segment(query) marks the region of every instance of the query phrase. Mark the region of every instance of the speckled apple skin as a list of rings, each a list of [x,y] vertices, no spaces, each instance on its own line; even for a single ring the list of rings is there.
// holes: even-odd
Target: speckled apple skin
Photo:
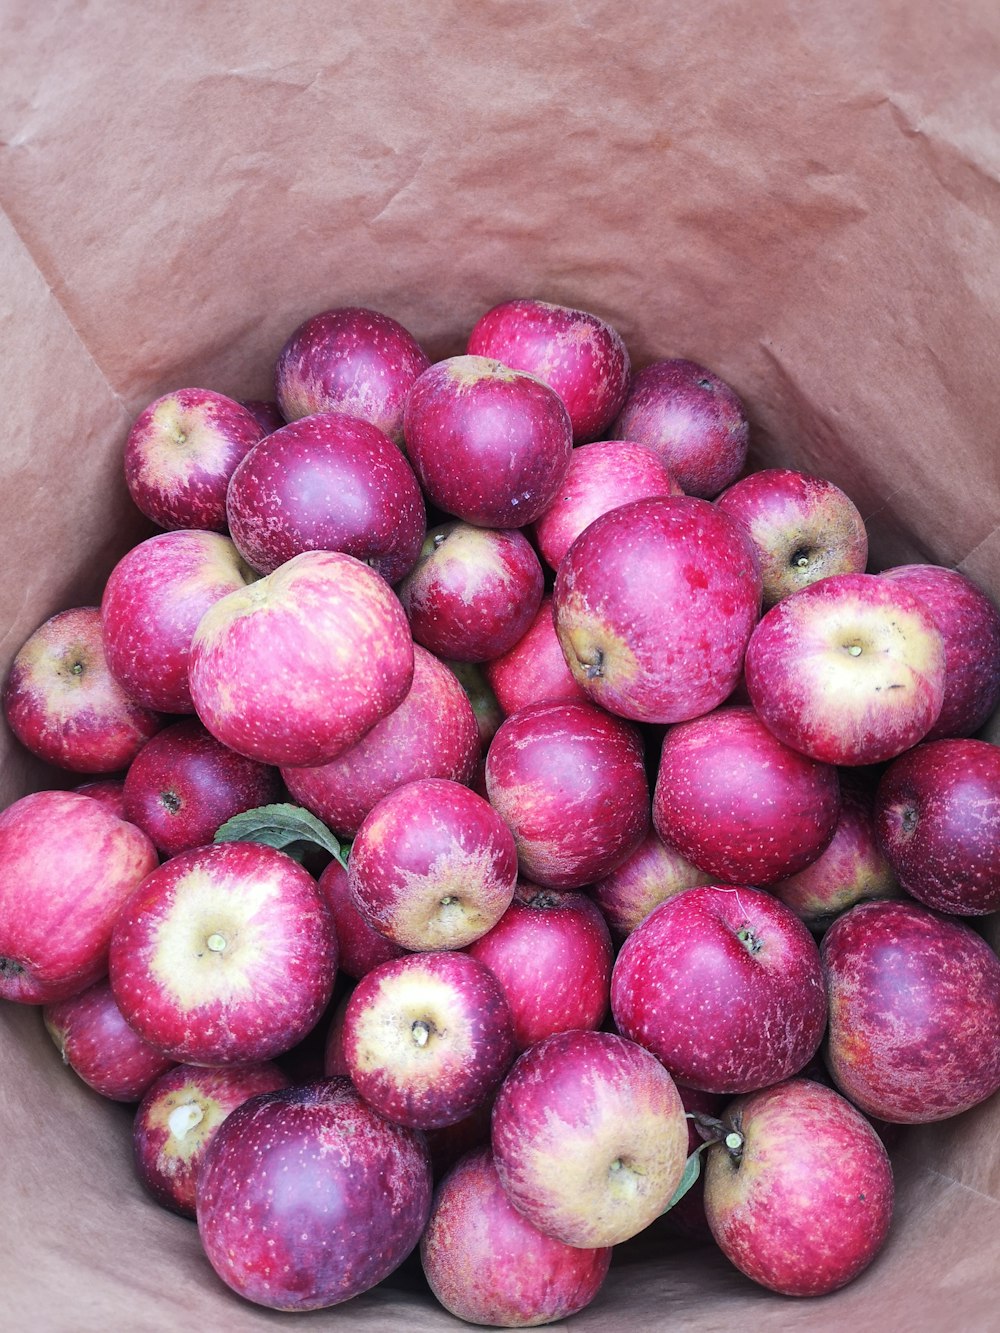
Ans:
[[[685,1162],[688,1132],[681,1099],[674,1081],[658,1061],[635,1043],[610,1033],[574,1031],[555,1034],[535,1044],[519,1056],[497,1094],[492,1117],[492,1146],[498,1174],[507,1196],[518,1211],[545,1234],[570,1245],[591,1249],[616,1244],[638,1233],[662,1213],[680,1181]]]
[[[293,332],[280,353],[275,370],[276,393],[281,410],[288,422],[317,413],[338,413],[361,419],[374,425],[398,446],[403,444],[403,413],[407,395],[418,376],[429,367],[430,361],[411,334],[399,322],[379,312],[362,307],[340,307],[311,316]]]
[[[630,360],[623,339],[610,324],[590,312],[532,299],[514,299],[493,307],[477,321],[468,339],[467,354],[495,359],[511,367],[534,374],[552,388],[564,402],[572,424],[574,443],[593,441],[614,421],[625,400],[630,380]]]
[[[404,425],[407,451],[424,491],[434,505],[457,518],[479,526],[506,529],[522,527],[534,521],[553,500],[569,464],[573,444],[570,420],[560,397],[537,377],[485,357],[451,357],[428,368],[415,383],[406,402]]]
[[[981,916],[1000,909],[1000,748],[981,740],[950,738],[918,745],[892,762],[883,775],[876,794],[876,828],[878,840],[904,889],[923,904],[941,912],[964,916]]]
[[[348,865],[349,885],[356,905],[369,925],[406,949],[460,949],[496,924],[513,899],[518,870],[517,851],[512,833],[499,813],[481,796],[465,786],[447,779],[427,778],[404,783],[379,801],[366,816],[352,845]]]
[[[808,1079],[794,1079],[738,1099],[727,1107],[722,1119],[745,1137],[738,1165],[720,1142],[708,1150],[705,1166],[705,1210],[713,1235],[725,1255],[747,1276],[771,1290],[790,1296],[820,1296],[845,1286],[871,1263],[887,1239],[893,1213],[894,1183],[890,1162],[879,1137],[858,1110],[838,1093]]]
[[[173,1062],[139,1036],[123,1019],[107,980],[101,980],[81,993],[44,1006],[42,1012],[45,1026],[66,1064],[94,1091],[108,1099],[127,1103],[138,1102],[152,1082],[172,1067]]]
[[[275,765],[321,765],[337,757],[403,701],[413,678],[413,642],[406,616],[394,593],[380,576],[356,559],[344,553],[312,551],[295,556],[272,574],[216,602],[202,618],[192,642],[189,678],[197,715],[218,740],[246,757]]]
[[[510,1205],[500,1182],[489,1148],[469,1153],[457,1163],[437,1188],[430,1217],[419,1247],[424,1273],[435,1297],[450,1313],[473,1324],[513,1328],[531,1327],[566,1319],[591,1303],[603,1284],[610,1265],[611,1247],[579,1249],[545,1236]]]
[[[337,965],[337,943],[330,912],[315,880],[292,858],[261,843],[219,843],[179,854],[150,874],[122,908],[115,921],[109,956],[109,975],[115,998],[126,1020],[145,1039],[179,1062],[221,1066],[265,1060],[288,1050],[316,1024],[330,998]],[[217,934],[224,942],[223,950],[213,951],[208,941]]]
[[[101,627],[105,653],[111,671],[130,697],[147,708],[169,713],[187,714],[194,711],[188,680],[190,644],[199,622],[210,606],[226,594],[242,589],[257,576],[244,562],[231,540],[219,532],[181,530],[155,535],[127,552],[110,573],[101,601]]]
[[[109,945],[116,913],[158,862],[156,851],[147,835],[83,793],[44,791],[27,795],[0,812],[0,998],[32,1004],[51,1003],[80,992],[102,978],[107,970]]]
[[[587,702],[590,698],[572,675],[555,633],[551,596],[545,596],[528,628],[510,649],[483,664],[483,672],[504,714],[508,716],[532,704],[546,702]]]
[[[554,500],[533,526],[538,547],[549,566],[555,571],[573,541],[594,520],[610,510],[641,499],[682,494],[682,490],[659,455],[649,446],[626,440],[595,442],[575,448],[566,474]]]
[[[802,587],[835,574],[865,572],[869,543],[864,520],[849,496],[835,484],[823,478],[790,469],[761,469],[741,478],[715,499],[717,507],[745,524],[758,551],[763,579],[763,606],[768,607]]]
[[[511,905],[493,928],[467,946],[467,953],[490,969],[502,985],[514,1019],[514,1039],[519,1051],[556,1032],[574,1029],[594,1030],[600,1027],[608,1011],[613,950],[609,929],[598,907],[581,892],[544,889],[521,880]]]
[[[129,767],[124,783],[123,801],[126,818],[143,829],[166,858],[211,842],[219,826],[238,813],[278,801],[283,796],[279,770],[237,754],[216,740],[197,719],[191,718],[169,725],[146,744]]]
[[[228,526],[234,543],[251,567],[266,574],[304,550],[343,551],[363,561],[393,584],[405,576],[416,562],[426,532],[426,512],[418,481],[399,448],[371,423],[337,413],[326,413],[299,419],[266,437],[243,458],[230,479],[226,503]]]
[[[605,918],[614,940],[619,944],[632,932],[654,907],[688,888],[711,883],[711,877],[661,840],[654,827],[647,835],[630,857],[609,874],[596,880],[589,890]]]
[[[867,1114],[895,1123],[926,1123],[958,1115],[1000,1089],[1000,961],[986,942],[963,923],[933,912],[916,902],[893,900],[859,904],[837,919],[824,935],[821,948],[831,1014],[824,1057],[839,1090]]]
[[[346,1079],[339,1078],[254,1096],[232,1112],[219,1129],[207,1153],[197,1192],[197,1225],[207,1257],[220,1278],[246,1299],[274,1309],[301,1311],[332,1306],[370,1289],[396,1269],[418,1242],[430,1211],[432,1188],[430,1165],[422,1135],[389,1122],[361,1101]]]
[[[372,969],[358,982],[346,1006],[341,1037],[343,1058],[353,1083],[365,1100],[396,1123],[427,1130],[454,1124],[468,1116],[492,1096],[514,1058],[513,1019],[501,983],[487,967],[462,952],[408,954]],[[423,1042],[414,1039],[414,1024],[423,1024],[428,1032]]]
[[[692,888],[655,908],[625,941],[612,971],[611,1009],[619,1031],[655,1054],[678,1081],[704,1091],[734,1094],[751,1091],[797,1074],[816,1053],[825,1030],[827,1006],[818,948],[806,927],[789,909],[765,892],[753,888],[711,885]],[[737,933],[747,929],[753,937],[745,943]]]
[[[820,855],[835,833],[840,806],[839,780],[836,768],[810,759],[778,741],[749,706],[723,706],[706,715],[670,728],[662,745],[652,809],[654,827],[662,839],[718,882],[762,886],[803,869]]]
[[[904,587],[927,606],[944,639],[945,649],[945,676],[944,699],[939,717],[923,739],[930,741],[943,738],[971,736],[986,722],[1000,702],[1000,607],[967,576],[954,569],[927,564],[914,564],[886,569],[881,574]]]
[[[541,703],[520,710],[501,725],[486,755],[485,779],[489,800],[514,833],[521,876],[544,887],[576,889],[610,872],[634,851],[649,830],[650,802],[640,734],[634,726],[587,703]]]
[[[230,478],[240,460],[266,434],[254,415],[234,400],[213,391],[186,387],[156,399],[138,416],[127,437],[124,454],[125,479],[133,501],[144,514],[165,530],[188,528],[226,532],[226,492]]]
[[[165,720],[130,697],[110,670],[103,646],[100,610],[93,606],[61,611],[45,622],[27,639],[14,658],[2,695],[3,714],[12,732],[26,748],[49,764],[78,773],[112,773],[127,767],[144,743],[161,728]]]
[[[831,576],[789,595],[764,614],[749,640],[744,664],[746,683],[752,704],[770,730],[787,745],[823,762],[844,766],[870,765],[890,759],[920,741],[939,715],[944,695],[945,645],[928,609],[903,587],[875,575],[858,573]],[[861,647],[860,655],[850,656],[851,647]]]
[[[633,375],[627,397],[611,432],[614,437],[648,444],[659,452],[685,494],[711,499],[735,480],[743,469],[749,444],[749,425],[742,401],[724,380],[698,363],[680,358],[653,363]]]
[[[739,682],[745,650],[760,611],[761,580],[754,549],[744,528],[701,499],[680,496],[643,499],[601,515],[575,540],[560,564],[553,591],[556,633],[574,677],[595,703],[618,715],[639,721],[666,723],[697,717],[723,702]]]
[[[147,1088],[133,1120],[133,1160],[138,1178],[159,1205],[184,1216],[194,1218],[197,1180],[206,1151],[222,1121],[249,1097],[289,1086],[289,1080],[275,1063],[261,1062],[220,1069],[214,1069],[186,1064],[172,1067]],[[178,1134],[171,1128],[170,1117],[187,1109],[195,1122]]]
[[[338,964],[341,972],[355,980],[359,980],[378,965],[404,955],[405,950],[370,926],[356,906],[350,887],[347,869],[334,858],[323,871],[318,882],[333,918],[338,944]],[[339,1069],[326,1072],[344,1072]]]

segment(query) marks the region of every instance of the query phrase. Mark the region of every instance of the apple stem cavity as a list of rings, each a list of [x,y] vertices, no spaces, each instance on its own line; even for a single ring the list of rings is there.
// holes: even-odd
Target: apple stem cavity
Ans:
[[[204,1110],[195,1102],[188,1102],[175,1108],[169,1115],[167,1122],[171,1135],[178,1140],[182,1140],[190,1130],[200,1123],[204,1117]]]
[[[747,950],[752,956],[758,954],[762,948],[762,944],[759,938],[747,925],[736,931],[737,938],[743,943]]]

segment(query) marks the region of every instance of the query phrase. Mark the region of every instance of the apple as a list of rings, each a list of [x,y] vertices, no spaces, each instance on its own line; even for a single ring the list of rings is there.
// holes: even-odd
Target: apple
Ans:
[[[512,900],[517,878],[517,850],[509,827],[485,799],[465,786],[446,779],[428,778],[405,783],[380,800],[364,819],[352,846],[347,868],[354,903],[370,926],[407,950],[460,949],[496,924]]]
[[[588,1030],[600,1028],[608,1010],[613,949],[609,931],[598,907],[582,893],[547,889],[520,880],[510,906],[493,928],[467,946],[466,953],[488,967],[500,981],[513,1015],[515,1044],[520,1051],[555,1032],[573,1029]]]
[[[394,1122],[420,1129],[436,1128],[461,1121],[494,1094],[514,1055],[513,1019],[500,982],[488,968],[466,954],[452,951],[406,955],[373,968],[357,983],[346,1006],[341,1036],[342,1058],[361,1097]]]
[[[927,607],[945,642],[945,676],[944,701],[938,718],[926,735],[925,740],[969,736],[979,730],[1000,703],[1000,611],[995,602],[970,579],[957,570],[929,564],[911,564],[883,570],[881,576],[904,586]]]
[[[574,540],[592,522],[604,513],[637,500],[660,496],[681,495],[682,491],[658,453],[648,446],[625,440],[588,443],[574,449],[566,475],[556,497],[534,525],[535,536],[542,556],[555,571]]]
[[[553,390],[534,376],[481,356],[457,356],[438,362],[420,375],[407,398],[404,419],[406,449],[428,499],[446,513],[474,525],[502,529],[524,527],[534,521],[554,498],[569,463],[573,444],[571,423],[563,402]]]
[[[226,502],[227,519],[232,539],[249,566],[266,574],[304,550],[343,551],[365,562],[391,583],[397,583],[414,566],[426,532],[426,511],[417,478],[397,446],[372,424],[340,413],[323,413],[299,419],[262,439],[238,464],[229,483]]]
[[[443,662],[458,680],[470,701],[476,718],[479,733],[481,752],[485,752],[504,718],[504,713],[485,674],[485,665],[447,660]]]
[[[512,647],[483,664],[483,673],[492,689],[502,713],[508,715],[534,703],[549,702],[588,701],[589,696],[573,677],[556,636],[551,596],[545,596],[528,628]]]
[[[895,759],[885,771],[877,788],[875,813],[877,838],[904,890],[926,906],[960,916],[981,916],[1000,909],[1000,749],[984,740],[949,738],[921,744]]]
[[[164,529],[190,528],[223,532],[226,528],[226,492],[229,480],[239,461],[266,433],[253,415],[236,401],[221,394],[201,388],[183,388],[159,397],[145,408],[130,428],[124,451],[125,480],[132,499],[141,512]]]
[[[1000,1086],[1000,960],[985,940],[963,923],[937,914],[915,901],[893,900],[861,903],[840,916],[824,934],[821,949],[831,1014],[824,1056],[838,1089],[867,1114],[896,1123],[927,1123],[958,1115],[992,1095]]]
[[[726,1137],[708,1149],[704,1180],[705,1211],[712,1233],[726,1257],[747,1276],[769,1289],[790,1296],[819,1296],[842,1288],[869,1265],[885,1243],[893,1214],[894,1188],[892,1168],[881,1140],[861,1113],[838,1093],[808,1079],[793,1079],[740,1098],[729,1105],[723,1115]]]
[[[192,640],[189,677],[196,713],[216,739],[246,757],[275,765],[319,765],[335,759],[403,701],[413,678],[413,643],[405,613],[385,580],[354,557],[338,552],[308,551],[292,558],[270,575],[217,601],[203,616]]]
[[[709,711],[729,697],[739,680],[746,646],[760,611],[761,581],[755,551],[744,528],[703,500],[680,496],[651,498],[622,506],[598,518],[575,540],[559,566],[553,592],[555,629],[573,676],[595,703],[618,715],[638,721],[666,723],[685,720]]]
[[[673,1202],[662,1218],[663,1228],[669,1236],[699,1243],[713,1243],[713,1238],[705,1215],[704,1198],[704,1173],[702,1170],[694,1183],[677,1201]],[[698,1117],[702,1124],[717,1119],[731,1099],[719,1094],[705,1092],[677,1084],[687,1118],[688,1134],[688,1161],[696,1150],[705,1148],[706,1136],[699,1127]]]
[[[686,1158],[687,1124],[678,1088],[661,1063],[635,1043],[608,1032],[570,1031],[544,1038],[518,1057],[497,1094],[492,1117],[492,1147],[496,1168],[505,1193],[516,1210],[544,1234],[571,1246],[594,1249],[623,1242],[646,1227],[665,1209],[680,1182]]]
[[[656,907],[624,941],[612,972],[611,1009],[619,1032],[651,1051],[679,1082],[704,1091],[735,1094],[755,1090],[797,1074],[817,1052],[826,1026],[827,1008],[819,950],[808,930],[792,911],[766,892],[746,887],[712,885],[691,888]]]
[[[277,403],[272,400],[238,400],[242,406],[251,414],[260,426],[266,436],[281,428],[287,423]]]
[[[544,580],[541,565],[530,543],[520,531],[483,528],[454,521],[429,530],[416,566],[396,590],[409,618],[414,640],[444,659],[479,663],[513,648],[529,627],[542,601]]]
[[[333,858],[320,874],[318,884],[324,895],[333,920],[338,944],[338,964],[341,972],[354,980],[359,980],[375,967],[382,963],[404,955],[405,950],[370,926],[358,909],[351,891],[347,868],[339,861]],[[338,1069],[327,1072],[345,1072]]]
[[[42,1013],[44,1024],[63,1060],[89,1088],[108,1099],[127,1103],[139,1101],[151,1083],[173,1066],[173,1062],[135,1033],[122,1017],[107,981],[101,980],[79,993],[43,1006]]]
[[[138,1179],[162,1207],[194,1219],[197,1178],[207,1149],[224,1118],[250,1097],[289,1086],[289,1081],[278,1066],[268,1061],[224,1068],[209,1068],[187,1064],[175,1065],[149,1085],[137,1109],[133,1123],[133,1158]]]
[[[575,444],[595,439],[612,423],[624,403],[629,384],[630,361],[623,339],[610,324],[590,312],[532,299],[514,299],[495,306],[478,320],[470,335],[466,351],[471,355],[492,358],[510,367],[532,373],[556,391],[568,410]]]
[[[84,990],[105,976],[113,924],[118,910],[159,862],[154,846],[143,831],[121,819],[99,801],[77,792],[41,791],[20,798],[0,813],[0,998],[31,1004],[54,1003]]]
[[[632,932],[654,907],[688,888],[711,883],[711,877],[690,862],[678,851],[661,840],[655,829],[651,829],[645,838],[628,858],[608,874],[596,880],[590,887],[589,891],[607,921],[612,938],[619,944]]]
[[[669,729],[662,745],[652,807],[653,824],[660,837],[718,882],[764,886],[803,869],[819,856],[835,833],[840,806],[839,780],[835,767],[810,759],[778,741],[749,706],[729,705]]]
[[[144,743],[163,725],[163,718],[131,699],[110,671],[104,649],[99,608],[82,606],[55,614],[34,631],[16,653],[2,693],[3,714],[12,732],[28,750],[49,764],[78,773],[112,773],[127,767]]]
[[[429,777],[445,778],[464,784],[471,784],[480,755],[480,732],[472,704],[452,670],[416,643],[411,687],[401,703],[345,752],[325,765],[314,767],[288,767],[281,771],[291,796],[341,835],[353,836],[377,801],[408,781]]]
[[[611,433],[616,438],[647,444],[658,451],[684,493],[710,500],[738,477],[746,460],[750,430],[744,406],[733,389],[717,375],[696,362],[679,358],[654,362],[633,375],[627,397]]]
[[[219,843],[179,854],[149,874],[121,909],[115,921],[109,956],[109,976],[115,998],[127,1022],[146,1040],[178,1062],[212,1065],[257,1062],[288,1050],[315,1026],[331,996],[337,962],[337,943],[329,910],[314,878],[288,855],[257,842]]]
[[[151,739],[132,762],[125,777],[123,797],[125,817],[148,834],[159,852],[167,857],[211,842],[217,829],[235,814],[280,800],[283,791],[278,770],[239,755],[216,740],[197,719],[190,718],[171,724]]]
[[[255,1095],[236,1108],[220,1125],[206,1153],[197,1186],[196,1209],[199,1233],[207,1258],[220,1278],[241,1296],[269,1308],[300,1311],[332,1306],[370,1289],[396,1269],[417,1244],[430,1211],[432,1182],[426,1146],[415,1132],[389,1122],[364,1103],[345,1078],[337,1078]]]
[[[504,721],[493,740],[486,757],[485,782],[490,802],[513,831],[521,875],[532,883],[551,888],[578,888],[609,873],[635,850],[648,831],[650,803],[641,736],[634,726],[587,703],[550,702],[526,707]]]
[[[431,1129],[425,1132],[435,1180],[440,1180],[465,1155],[479,1149],[489,1149],[493,1100],[492,1095],[463,1119],[452,1124]]]
[[[762,616],[749,641],[745,661],[746,684],[753,706],[770,730],[785,744],[819,761],[846,766],[873,764],[890,759],[919,741],[935,721],[942,707],[945,673],[944,642],[927,608],[902,586],[874,574],[833,575],[786,597]]]
[[[867,530],[861,514],[844,491],[826,479],[790,469],[776,468],[755,471],[730,485],[715,501],[717,507],[745,524],[758,551],[763,579],[763,604],[766,609],[793,592],[831,575],[865,572],[868,554]]]
[[[257,578],[228,537],[215,531],[179,530],[155,535],[128,551],[111,572],[101,599],[101,634],[109,669],[129,696],[144,707],[170,713],[192,713],[194,709],[188,681],[190,642],[205,611],[223,596],[246,587]]]
[[[407,396],[417,377],[431,364],[413,336],[397,321],[377,311],[361,307],[340,307],[308,317],[291,335],[281,350],[275,369],[276,394],[283,414],[290,421],[317,413],[339,413],[371,423],[398,445],[403,444],[403,412]]]
[[[124,804],[124,778],[109,778],[91,781],[80,784],[73,789],[80,794],[84,794],[93,799],[97,800],[120,819],[125,819]]]
[[[489,1148],[466,1155],[439,1185],[420,1245],[421,1264],[432,1293],[450,1313],[471,1323],[509,1328],[530,1327],[568,1318],[591,1303],[603,1284],[613,1255],[610,1247],[580,1249],[545,1236],[511,1205],[502,1186]]]

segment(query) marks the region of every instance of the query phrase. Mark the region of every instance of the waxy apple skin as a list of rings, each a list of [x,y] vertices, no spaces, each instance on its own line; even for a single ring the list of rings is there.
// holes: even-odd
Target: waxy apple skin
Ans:
[[[962,922],[939,915],[915,901],[895,900],[859,904],[838,918],[824,934],[821,949],[831,1018],[823,1054],[838,1089],[867,1114],[894,1123],[928,1123],[957,1115],[991,1096],[1000,1086],[1000,960],[987,943]]]
[[[503,1327],[531,1327],[569,1317],[591,1303],[607,1276],[612,1252],[610,1247],[584,1249],[568,1246],[543,1234],[511,1205],[501,1185],[489,1148],[463,1156],[437,1188],[428,1224],[419,1244],[423,1271],[436,1298],[452,1314],[471,1323]]]
[[[886,1241],[893,1213],[894,1187],[891,1165],[881,1140],[861,1113],[838,1093],[808,1079],[794,1079],[738,1099],[725,1109],[723,1123],[742,1137],[742,1146],[731,1153],[721,1141],[708,1149],[705,1167],[705,1211],[713,1234],[723,1252],[744,1274],[773,1291],[792,1296],[819,1296],[842,1288],[870,1264]]]
[[[343,1077],[251,1097],[226,1118],[209,1147],[198,1183],[196,1208],[199,1233],[209,1260],[219,1277],[243,1297],[269,1308],[302,1311],[335,1305],[371,1288],[396,1269],[418,1242],[430,1211],[432,1184],[427,1148],[416,1132],[391,1123],[366,1105]]]
[[[925,905],[941,912],[964,916],[986,915],[1000,909],[1000,749],[982,740],[951,738],[918,745],[892,762],[883,775],[876,794],[876,828],[878,840],[904,890]]]
[[[712,883],[712,878],[663,841],[653,828],[632,855],[606,876],[597,879],[588,890],[607,921],[612,937],[617,943],[621,943],[657,905],[689,888]]]
[[[100,980],[107,971],[109,946],[116,914],[146,876],[158,866],[157,852],[147,835],[84,793],[44,791],[27,795],[0,812],[0,998],[36,1005],[56,1002],[81,991]]]
[[[511,648],[483,664],[483,672],[504,714],[508,716],[524,707],[541,702],[589,702],[589,696],[573,677],[556,637],[551,596],[545,596],[528,628]]]
[[[80,993],[44,1006],[42,1012],[45,1026],[66,1064],[94,1091],[108,1099],[128,1103],[139,1101],[151,1083],[172,1067],[173,1062],[138,1036],[122,1017],[107,981],[101,980]]]
[[[619,1032],[651,1051],[679,1082],[704,1091],[735,1094],[752,1091],[797,1074],[816,1053],[825,1030],[827,1007],[818,947],[802,921],[771,895],[753,888],[712,885],[690,889],[656,907],[625,940],[612,973],[611,1006]]]

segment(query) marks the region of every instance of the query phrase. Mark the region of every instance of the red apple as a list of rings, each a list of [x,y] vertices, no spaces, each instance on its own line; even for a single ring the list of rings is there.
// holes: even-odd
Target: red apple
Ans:
[[[556,636],[551,596],[545,596],[530,625],[513,646],[483,665],[483,672],[504,714],[509,715],[534,703],[551,702],[587,701],[589,696],[573,677]]]
[[[664,844],[653,828],[631,856],[607,875],[595,881],[589,890],[607,922],[613,939],[620,943],[632,932],[654,907],[690,887],[711,883],[711,877],[690,862],[675,849]]]
[[[151,1083],[172,1067],[173,1062],[135,1033],[122,1017],[107,981],[103,979],[82,992],[44,1006],[42,1012],[45,1026],[65,1062],[92,1090],[109,1099],[126,1103],[139,1101]]]
[[[341,973],[357,981],[378,965],[403,955],[405,950],[370,926],[357,908],[350,887],[347,869],[338,860],[332,859],[320,876],[318,883],[324,895],[334,923],[338,946],[338,962]],[[347,1072],[340,1069],[329,1069],[330,1073]]]
[[[100,610],[94,606],[60,612],[45,622],[24,643],[15,657],[2,694],[3,713],[12,732],[26,748],[49,764],[80,773],[111,773],[127,767],[144,743],[163,725],[163,719],[131,699],[110,671],[102,643]]]
[[[473,663],[445,660],[445,664],[458,680],[470,701],[477,721],[481,750],[485,752],[504,718],[504,713],[485,674],[484,667]]]
[[[755,1090],[798,1073],[816,1053],[824,1032],[827,1014],[819,951],[809,931],[790,910],[767,893],[747,887],[707,886],[692,888],[656,907],[627,938],[614,965],[611,995],[612,1010],[619,1032],[650,1050],[680,1082],[710,1092],[735,1093]]]
[[[269,400],[239,400],[241,405],[254,417],[266,436],[286,425],[286,420],[282,414],[277,402]]]
[[[125,820],[124,803],[124,778],[109,778],[79,784],[74,790],[80,794],[84,794],[98,801],[119,818]]]

